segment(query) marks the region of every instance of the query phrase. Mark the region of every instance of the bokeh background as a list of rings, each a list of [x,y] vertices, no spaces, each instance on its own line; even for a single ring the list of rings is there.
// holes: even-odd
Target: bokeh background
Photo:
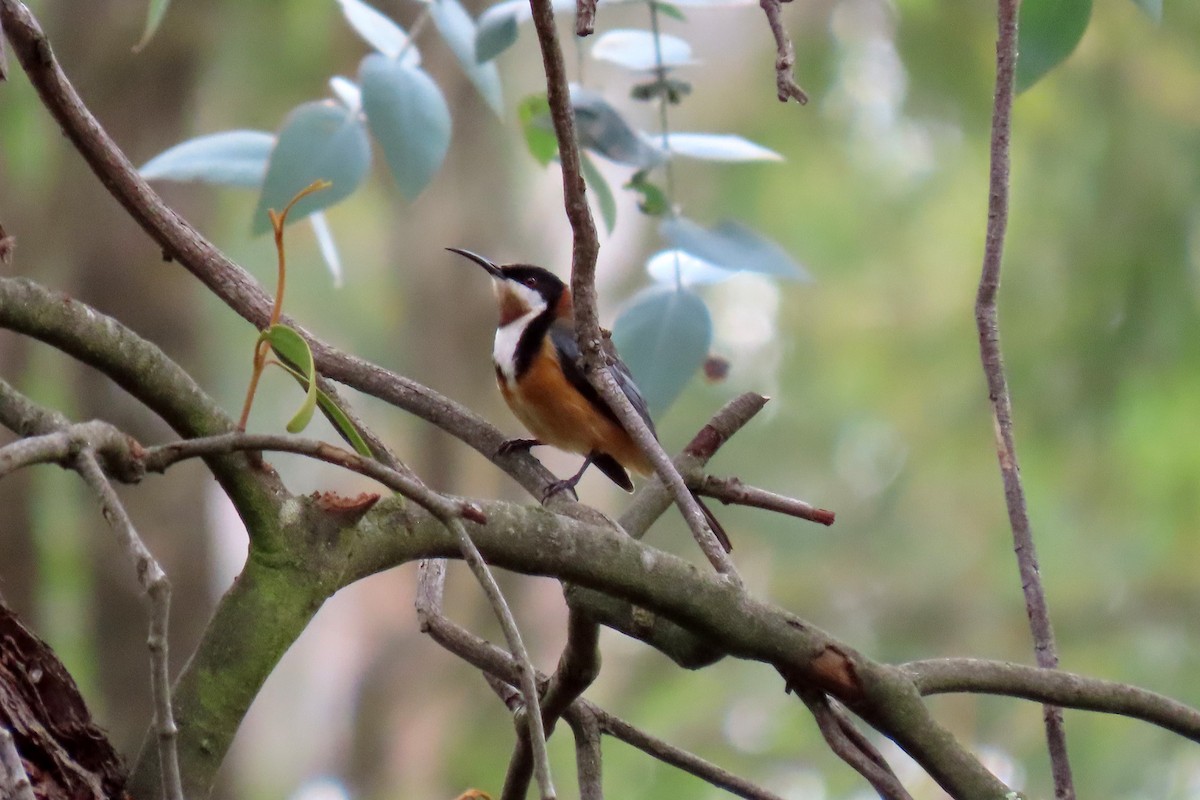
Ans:
[[[703,291],[716,320],[715,351],[733,363],[724,383],[694,382],[659,423],[664,442],[679,448],[723,401],[747,389],[772,395],[768,409],[723,450],[712,469],[838,511],[832,530],[747,509],[720,508],[748,586],[883,661],[972,655],[1031,662],[1031,648],[1002,498],[972,313],[983,243],[994,42],[993,4],[937,0],[813,0],[784,8],[809,106],[776,103],[771,38],[756,5],[694,9],[665,28],[689,39],[702,63],[683,72],[695,91],[671,116],[675,129],[739,133],[785,155],[782,164],[678,166],[678,200],[695,220],[739,219],[778,241],[815,276],[813,284],[779,284],[747,275]],[[1015,406],[1018,449],[1064,668],[1145,686],[1200,705],[1200,44],[1200,4],[1170,1],[1157,28],[1128,0],[1107,0],[1072,58],[1016,101],[1012,209],[1001,301],[1001,328]],[[328,213],[346,264],[346,286],[335,290],[306,225],[291,234],[288,312],[332,342],[430,385],[519,434],[493,387],[489,359],[494,314],[486,281],[442,248],[450,244],[567,271],[570,245],[557,170],[544,171],[525,153],[513,112],[500,121],[488,111],[444,47],[426,34],[419,43],[454,115],[454,139],[444,169],[415,204],[401,200],[379,158],[365,189]],[[412,567],[373,577],[331,599],[270,680],[239,734],[219,788],[221,797],[452,797],[470,785],[498,792],[513,736],[508,713],[477,675],[416,632]],[[189,137],[232,128],[274,129],[297,103],[325,96],[331,74],[352,74],[365,50],[331,1],[174,3],[156,40],[136,56],[145,0],[31,3],[83,97],[136,164]],[[156,341],[235,414],[244,390],[255,332],[156,250],[89,175],[13,63],[0,92],[0,219],[19,244],[7,274],[27,275],[93,304]],[[103,725],[132,759],[149,718],[144,618],[132,572],[73,476],[46,466],[0,481],[0,592],[66,660]],[[827,751],[806,712],[762,665],[728,662],[687,674],[643,646],[609,633],[603,640],[604,672],[588,696],[637,724],[792,798],[870,798],[869,789]],[[173,659],[178,670],[245,553],[245,533],[198,464],[125,491],[134,518],[174,580]],[[1068,711],[1067,730],[1081,797],[1188,798],[1200,796],[1200,749],[1167,733],[1127,720]],[[104,417],[153,442],[170,434],[109,383],[43,346],[0,332],[0,375],[75,418]],[[1038,797],[1050,794],[1039,707],[1022,701],[958,696],[931,700],[939,716],[1011,782]],[[522,497],[507,478],[467,447],[394,409],[360,398],[360,409],[437,489],[484,496]],[[166,184],[167,199],[262,282],[274,280],[270,241],[248,236],[255,196],[247,192]],[[640,266],[662,243],[623,196],[615,234],[603,237],[600,270],[605,320],[648,279]],[[610,740],[605,743],[605,785],[612,798],[719,797],[721,792]],[[552,668],[564,636],[562,594],[554,582],[505,575],[504,583],[539,666]],[[543,87],[531,27],[501,60],[508,106]],[[323,466],[274,457],[294,491],[358,491],[367,485]],[[583,78],[643,126],[655,125],[655,109],[627,101],[628,75],[586,62]],[[471,579],[453,570],[448,595],[457,620],[499,638]],[[270,375],[250,426],[278,430],[299,398],[286,379]],[[667,517],[651,533],[652,544],[695,558],[681,522]],[[625,497],[594,476],[581,486],[585,500],[618,511]],[[570,794],[573,755],[565,734],[551,743],[560,786]],[[602,8],[599,26],[646,26],[644,8]],[[897,755],[914,797],[942,794]],[[420,5],[389,0],[378,6],[407,26]],[[550,468],[567,475],[578,461],[549,453]]]

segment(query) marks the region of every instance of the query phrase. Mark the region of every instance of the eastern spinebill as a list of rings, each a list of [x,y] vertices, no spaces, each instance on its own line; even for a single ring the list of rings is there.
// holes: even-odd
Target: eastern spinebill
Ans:
[[[575,338],[571,292],[561,279],[541,267],[524,264],[497,265],[478,254],[460,248],[447,248],[479,265],[491,276],[500,315],[493,348],[493,362],[498,386],[511,411],[536,438],[509,440],[502,445],[500,453],[514,452],[543,444],[586,456],[581,469],[569,479],[556,481],[547,488],[546,497],[565,489],[573,489],[589,466],[594,465],[622,489],[633,491],[628,469],[646,476],[653,473],[652,465],[618,420],[614,412],[591,385],[579,365],[581,353]],[[614,355],[609,368],[616,383],[653,434],[655,430],[644,398],[626,365]],[[696,498],[710,526],[727,553],[732,549],[726,532],[708,508]]]

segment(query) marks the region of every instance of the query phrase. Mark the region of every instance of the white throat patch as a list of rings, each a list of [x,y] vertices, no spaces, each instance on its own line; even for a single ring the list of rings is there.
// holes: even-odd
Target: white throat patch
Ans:
[[[504,377],[507,383],[515,382],[516,375],[516,351],[522,335],[530,322],[547,308],[546,302],[539,293],[528,287],[511,281],[495,279],[495,289],[497,293],[504,292],[511,294],[527,309],[521,316],[497,328],[494,342],[493,357],[494,364]]]

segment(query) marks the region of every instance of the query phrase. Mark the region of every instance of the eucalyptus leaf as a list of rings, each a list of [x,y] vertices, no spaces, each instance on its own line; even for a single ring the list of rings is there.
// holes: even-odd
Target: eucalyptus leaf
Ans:
[[[557,156],[558,150],[557,138],[552,128],[549,105],[545,94],[525,97],[518,106],[518,116],[528,150],[542,166],[546,166]]]
[[[309,218],[321,255],[333,279],[333,283],[336,288],[342,288],[344,280],[343,272],[340,258],[332,232],[324,212],[318,211],[311,214]]]
[[[285,120],[271,154],[252,228],[254,234],[271,230],[267,209],[280,210],[299,192],[317,180],[328,180],[333,186],[300,199],[288,216],[289,224],[320,209],[332,206],[353,192],[365,178],[370,162],[370,147],[368,135],[360,115],[331,100],[304,103],[292,111]]]
[[[496,65],[490,62],[480,63],[476,56],[476,24],[458,0],[430,0],[429,9],[436,27],[454,54],[470,80],[495,114],[503,117],[503,100],[500,78]]]
[[[658,55],[661,50],[662,67],[669,68],[693,64],[691,47],[684,39],[667,34],[659,33],[657,49],[654,32],[635,29],[614,29],[606,32],[598,37],[591,50],[591,56],[596,59],[610,62],[631,70],[640,71],[653,70],[658,67]]]
[[[1075,50],[1089,23],[1093,0],[1024,0],[1020,4],[1018,26],[1018,57],[1015,82],[1016,91],[1022,92],[1034,85],[1038,80],[1068,57]]]
[[[686,286],[715,284],[724,282],[738,273],[712,263],[684,250],[676,249],[667,249],[654,254],[646,263],[646,271],[656,283],[673,286],[681,284]]]
[[[672,132],[667,135],[667,146],[671,154],[699,159],[726,162],[743,162],[782,161],[783,157],[774,151],[734,134],[688,133],[680,133]],[[660,142],[662,137],[656,137]]]
[[[350,110],[356,111],[360,109],[362,104],[361,90],[355,82],[343,76],[338,75],[330,78],[329,85],[336,97]]]
[[[613,329],[613,341],[646,399],[653,415],[663,411],[674,401],[707,357],[712,339],[712,323],[708,308],[700,297],[689,290],[656,286],[642,291],[634,296],[615,321]]]
[[[440,167],[449,148],[451,133],[451,119],[450,112],[439,88],[424,71],[398,63],[376,54],[365,57],[360,65],[359,78],[363,93],[363,105],[371,132],[383,150],[390,169],[402,193],[410,200],[419,195]]]
[[[586,153],[581,153],[581,168],[586,184],[592,191],[595,197],[608,233],[612,233],[615,226],[617,210],[615,198],[609,185],[592,160]]]
[[[136,53],[145,47],[153,37],[165,16],[170,0],[150,0],[147,13],[146,24],[139,42],[133,48]]]
[[[380,53],[392,59],[404,54],[403,63],[414,68],[420,64],[420,53],[412,43],[407,33],[391,19],[371,6],[359,0],[338,0],[346,20],[359,36]]]
[[[1163,0],[1132,0],[1156,25],[1161,25],[1163,17]]]
[[[304,430],[311,420],[317,404],[317,389],[315,377],[315,367],[311,351],[306,340],[292,328],[282,324],[275,324],[263,331],[260,337],[268,342],[279,359],[302,377],[306,392],[305,400],[285,428],[291,433],[298,433]]]
[[[195,181],[214,184],[253,188],[261,186],[267,171],[268,160],[275,141],[275,135],[266,132],[247,130],[233,130],[198,137],[178,144],[154,157],[139,169],[141,176],[147,180]]]
[[[477,22],[475,45],[475,60],[480,64],[490,62],[512,45],[518,37],[518,24],[521,19],[522,9],[528,9],[528,3],[523,0],[507,0],[491,7],[481,14]]]
[[[812,280],[807,272],[777,244],[739,223],[725,220],[709,230],[685,217],[673,217],[660,223],[660,234],[672,245],[714,265],[732,271],[751,271],[798,281]]]
[[[577,134],[580,146],[589,149],[613,162],[632,166],[642,169],[657,165],[665,159],[665,153],[632,128],[616,110],[598,93],[573,85],[571,89],[571,102],[574,110]]]

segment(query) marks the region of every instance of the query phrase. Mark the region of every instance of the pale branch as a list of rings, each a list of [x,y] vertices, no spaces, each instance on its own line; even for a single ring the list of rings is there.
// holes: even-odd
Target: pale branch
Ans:
[[[0,776],[3,780],[0,784],[0,796],[14,800],[36,800],[33,788],[17,748],[13,735],[7,728],[0,726],[0,765],[3,769],[4,774]]]
[[[1195,742],[1200,742],[1200,712],[1163,695],[1126,684],[1088,677],[1068,672],[1012,663],[968,658],[948,658],[910,662],[901,666],[912,674],[915,685],[923,695],[950,693],[976,693],[1010,696],[1069,708],[1128,716],[1162,727]]]
[[[594,30],[597,0],[577,0],[576,7],[576,36],[581,37],[585,37],[593,34]]]
[[[571,291],[574,305],[575,333],[582,355],[582,365],[590,382],[652,464],[657,475],[669,489],[702,551],[717,570],[740,586],[741,580],[733,564],[710,529],[698,504],[650,428],[633,407],[609,371],[608,358],[599,322],[595,284],[595,269],[599,246],[595,225],[588,205],[564,60],[556,29],[551,0],[530,0],[542,57],[552,122],[558,143],[563,180],[565,210],[573,232]]]
[[[862,776],[879,794],[883,800],[912,800],[911,796],[903,786],[890,767],[874,749],[866,750],[861,745],[863,737],[853,737],[849,731],[856,731],[850,722],[839,714],[828,697],[821,693],[801,689],[798,694],[812,714],[826,743],[833,752]]]
[[[7,62],[6,45],[4,33],[3,21],[0,19],[0,82],[5,82],[7,79]],[[0,262],[6,261],[6,254],[3,249],[3,242],[7,237],[4,232],[2,224],[0,227]]]
[[[252,277],[223,254],[161,200],[91,114],[57,62],[48,41],[33,15],[19,0],[0,0],[0,21],[18,59],[45,106],[101,182],[140,227],[162,248],[165,257],[181,264],[236,313],[260,329],[269,322],[272,299]],[[416,382],[358,358],[341,353],[285,316],[283,321],[301,333],[309,342],[320,375],[381,399],[440,427],[486,456],[538,498],[556,478],[528,453],[499,457],[496,451],[505,438],[495,427],[461,405]]]
[[[135,570],[149,605],[150,625],[148,644],[151,656],[151,684],[154,707],[154,727],[157,738],[162,793],[165,800],[183,800],[177,745],[178,734],[171,703],[167,634],[170,597],[170,585],[166,575],[139,536],[113,487],[104,473],[93,450],[85,448],[75,457],[73,467],[95,493],[106,519],[112,527]]]
[[[723,503],[747,506],[768,510],[829,526],[835,522],[835,512],[813,506],[807,502],[748,485],[737,478],[723,478],[707,475],[694,484],[693,488],[700,494],[719,500]]]
[[[794,79],[795,53],[793,45],[783,25],[782,18],[781,0],[760,0],[760,6],[766,15],[776,46],[776,59],[775,63],[777,96],[780,102],[786,103],[789,99],[794,99],[802,105],[808,103],[808,96]]]
[[[998,0],[995,87],[991,126],[988,210],[984,253],[975,306],[975,313],[982,365],[991,402],[997,453],[1016,558],[1038,667],[1057,669],[1058,656],[1017,458],[1013,426],[1011,397],[1006,378],[1000,339],[997,304],[1008,215],[1010,172],[1010,154],[1019,0]],[[1071,800],[1075,797],[1062,710],[1049,704],[1042,709],[1057,800]]]
[[[574,706],[567,709],[565,717],[573,732],[575,743],[577,782],[580,790],[580,800],[603,800],[602,773],[601,731],[596,716],[585,709]]]

